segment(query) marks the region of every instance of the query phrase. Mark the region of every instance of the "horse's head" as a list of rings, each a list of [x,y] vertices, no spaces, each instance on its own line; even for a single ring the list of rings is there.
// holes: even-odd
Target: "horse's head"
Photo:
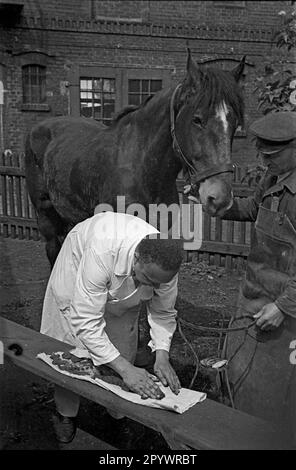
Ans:
[[[244,68],[244,58],[234,70],[230,71],[215,69],[205,69],[198,67],[192,59],[189,50],[187,65],[187,74],[183,83],[176,88],[171,101],[171,127],[174,149],[183,162],[184,168],[188,171],[191,182],[199,192],[199,198],[206,211],[212,215],[222,215],[232,203],[232,191],[231,186],[233,167],[231,163],[231,150],[234,133],[237,127],[243,120],[243,101],[241,91],[238,83]]]

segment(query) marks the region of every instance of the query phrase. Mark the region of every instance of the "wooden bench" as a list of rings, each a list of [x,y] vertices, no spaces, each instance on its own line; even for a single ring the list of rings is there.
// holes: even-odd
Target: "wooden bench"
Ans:
[[[290,448],[284,438],[277,433],[270,423],[218,403],[209,399],[192,407],[186,412],[180,415],[170,411],[155,409],[133,403],[123,399],[108,391],[88,382],[71,378],[59,373],[37,358],[36,355],[41,352],[68,351],[74,347],[0,317],[0,339],[4,345],[4,354],[18,366],[27,370],[55,384],[59,385],[109,409],[117,411],[129,418],[161,433],[171,449],[176,450],[201,449],[224,450],[247,449],[279,449]],[[23,349],[23,353],[19,356],[7,348],[13,343],[18,343]]]

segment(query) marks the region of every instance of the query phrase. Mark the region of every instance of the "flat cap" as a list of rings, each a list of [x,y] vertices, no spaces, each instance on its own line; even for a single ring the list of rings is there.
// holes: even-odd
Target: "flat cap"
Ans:
[[[267,154],[277,153],[293,140],[296,139],[296,112],[286,112],[278,112],[270,113],[252,123],[249,128],[249,132],[257,137],[257,141],[256,143],[258,150]]]

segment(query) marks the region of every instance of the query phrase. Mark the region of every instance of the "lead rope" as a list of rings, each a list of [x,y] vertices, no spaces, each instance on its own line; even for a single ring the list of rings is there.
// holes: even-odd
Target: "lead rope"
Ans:
[[[220,367],[216,369],[219,376],[220,383],[220,387],[222,388],[223,378],[223,373],[224,375],[225,381],[229,398],[231,403],[232,408],[235,408],[233,397],[229,381],[227,366],[230,361],[238,351],[244,343],[247,334],[249,329],[254,326],[257,320],[254,320],[252,315],[248,313],[247,315],[234,318],[237,320],[248,318],[252,318],[252,321],[249,325],[240,327],[209,327],[202,326],[191,323],[177,317],[177,323],[178,331],[180,335],[183,340],[187,345],[191,351],[194,358],[195,368],[194,374],[189,385],[189,389],[192,388],[198,373],[199,369],[200,361],[198,356],[195,350],[192,345],[186,337],[183,331],[181,324],[185,325],[193,330],[208,331],[219,333],[218,353],[221,357],[221,350],[222,334],[240,331],[245,331],[246,335],[242,343],[232,356],[230,360]],[[222,320],[222,325],[224,325],[224,314]],[[229,326],[232,323],[232,318],[229,322]],[[210,364],[211,359],[207,360]],[[209,368],[214,369],[210,366]]]

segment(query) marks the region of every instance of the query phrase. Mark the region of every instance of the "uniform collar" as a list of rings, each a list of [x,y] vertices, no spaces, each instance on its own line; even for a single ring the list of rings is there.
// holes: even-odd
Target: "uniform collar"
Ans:
[[[296,169],[293,170],[288,172],[284,174],[279,176],[276,183],[267,190],[264,195],[268,195],[272,193],[278,192],[282,190],[283,190],[285,186],[292,194],[296,194]]]

